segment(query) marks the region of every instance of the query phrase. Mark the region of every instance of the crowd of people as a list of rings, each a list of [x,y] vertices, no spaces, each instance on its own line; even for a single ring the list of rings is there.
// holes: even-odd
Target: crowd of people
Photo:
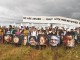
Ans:
[[[32,47],[39,47],[39,45],[42,49],[44,46],[44,48],[48,46],[52,47],[56,47],[62,45],[66,46],[67,47],[71,47],[69,48],[75,47],[75,44],[79,44],[80,42],[80,27],[76,27],[75,29],[71,29],[67,28],[66,29],[63,27],[60,28],[57,26],[53,28],[49,26],[47,27],[45,27],[45,30],[43,27],[39,29],[40,28],[35,28],[35,26],[30,27],[26,26],[28,27],[24,26],[18,27],[10,25],[9,25],[8,29],[6,26],[1,27],[0,25],[0,43],[4,43],[5,45],[5,43],[10,44],[14,44],[12,45],[19,46],[23,45],[27,46],[28,45]]]

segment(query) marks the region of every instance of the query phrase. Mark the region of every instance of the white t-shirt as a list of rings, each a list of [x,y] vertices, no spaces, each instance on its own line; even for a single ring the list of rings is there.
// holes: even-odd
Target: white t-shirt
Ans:
[[[36,30],[35,32],[34,30],[31,34],[31,36],[37,36]]]

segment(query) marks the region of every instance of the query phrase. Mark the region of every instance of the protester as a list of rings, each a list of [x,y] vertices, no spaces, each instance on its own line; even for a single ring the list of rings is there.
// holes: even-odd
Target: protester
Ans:
[[[42,49],[46,48],[48,44],[47,43],[48,39],[47,41],[46,35],[42,34],[40,35],[39,36],[39,41],[40,49]]]
[[[3,35],[4,33],[2,28],[1,27],[0,25],[0,43],[3,43]]]
[[[59,43],[60,45],[60,37],[52,35],[49,43],[52,47],[58,46]]]
[[[67,47],[74,47],[75,45],[75,40],[74,40],[72,35],[65,35],[64,38],[64,43],[66,46]]]
[[[80,43],[80,28],[78,27],[77,29],[77,27],[74,29],[73,29],[62,27],[54,26],[56,27],[50,27],[48,26],[44,28],[43,27],[37,28],[34,26],[28,27],[30,26],[24,26],[18,27],[20,26],[15,26],[9,25],[9,27],[3,26],[2,28],[0,25],[0,43],[3,39],[4,42],[14,43],[12,44],[21,45],[28,45],[36,47],[37,46],[41,46],[41,49],[43,47],[47,47],[48,45],[53,46],[64,45],[68,47],[75,47],[75,42]]]

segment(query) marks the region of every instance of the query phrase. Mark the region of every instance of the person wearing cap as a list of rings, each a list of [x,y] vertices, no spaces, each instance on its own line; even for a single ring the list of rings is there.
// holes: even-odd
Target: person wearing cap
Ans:
[[[49,43],[51,46],[57,46],[60,42],[60,38],[57,36],[51,36],[51,39]]]

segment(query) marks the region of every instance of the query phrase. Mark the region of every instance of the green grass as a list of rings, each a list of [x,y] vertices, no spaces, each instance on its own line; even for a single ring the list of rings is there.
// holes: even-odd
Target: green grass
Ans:
[[[80,45],[78,45],[74,48],[68,49],[67,50],[63,47],[65,46],[61,46],[56,48],[50,49],[52,48],[48,47],[45,49],[41,50],[37,50],[32,48],[28,46],[26,46],[16,47],[9,44],[0,44],[0,60],[80,60]]]

